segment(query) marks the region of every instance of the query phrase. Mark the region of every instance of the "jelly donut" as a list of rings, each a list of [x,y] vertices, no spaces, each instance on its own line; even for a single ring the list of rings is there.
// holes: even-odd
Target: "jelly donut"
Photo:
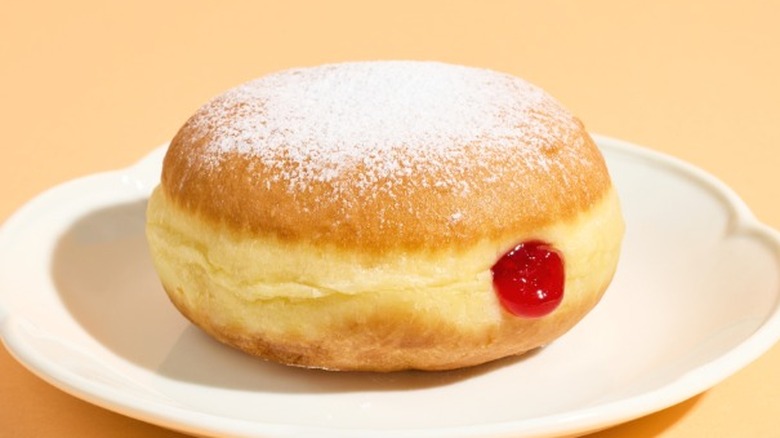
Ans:
[[[337,370],[391,371],[408,369],[443,370],[480,364],[548,344],[574,326],[600,300],[616,269],[624,227],[620,207],[603,158],[581,122],[544,91],[518,78],[489,70],[431,62],[391,61],[344,63],[273,73],[232,89],[205,104],[179,129],[164,158],[161,181],[148,202],[147,235],[154,264],[169,298],[184,316],[216,339],[262,358],[291,365]]]

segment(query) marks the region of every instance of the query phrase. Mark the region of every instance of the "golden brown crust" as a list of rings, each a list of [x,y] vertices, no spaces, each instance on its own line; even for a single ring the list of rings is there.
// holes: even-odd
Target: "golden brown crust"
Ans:
[[[293,154],[283,148],[274,151],[272,160],[236,150],[219,150],[215,145],[225,140],[214,133],[234,131],[231,120],[257,98],[250,96],[240,101],[208,105],[182,127],[172,142],[164,162],[162,186],[168,196],[182,208],[213,222],[262,235],[273,235],[283,239],[328,243],[347,248],[358,246],[364,250],[377,252],[391,248],[434,248],[444,245],[466,247],[484,238],[497,239],[528,232],[541,226],[571,217],[602,197],[611,185],[603,159],[581,123],[548,97],[532,112],[514,117],[529,125],[522,129],[547,131],[542,145],[531,145],[522,130],[500,139],[504,143],[498,153],[485,153],[485,149],[496,148],[493,140],[479,141],[472,138],[453,138],[448,148],[458,153],[432,156],[431,163],[406,174],[377,175],[368,186],[360,183],[371,170],[361,163],[346,168],[329,180],[309,178],[301,189],[290,189],[291,181],[284,177],[301,164],[284,156]],[[402,156],[398,162],[416,157],[403,155],[406,149],[420,149],[426,145],[399,145],[393,150]],[[258,119],[271,118],[262,100],[254,110]],[[517,89],[517,102],[527,99],[528,89]],[[204,121],[225,129],[203,129]],[[218,119],[208,112],[222,111]]]

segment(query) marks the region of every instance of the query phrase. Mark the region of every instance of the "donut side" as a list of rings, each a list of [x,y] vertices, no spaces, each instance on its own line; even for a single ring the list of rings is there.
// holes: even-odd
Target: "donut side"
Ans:
[[[154,262],[169,297],[182,314],[217,339],[259,357],[291,365],[340,370],[386,371],[409,369],[438,370],[469,366],[524,352],[551,342],[571,328],[600,300],[616,269],[623,230],[623,224],[616,192],[610,187],[585,209],[536,229],[481,238],[465,245],[410,249],[402,246],[381,252],[364,251],[339,244],[289,239],[243,228],[185,209],[160,186],[149,201],[147,233]],[[566,262],[565,295],[557,309],[543,318],[519,318],[503,310],[492,287],[490,268],[497,258],[518,242],[541,239],[559,249]]]

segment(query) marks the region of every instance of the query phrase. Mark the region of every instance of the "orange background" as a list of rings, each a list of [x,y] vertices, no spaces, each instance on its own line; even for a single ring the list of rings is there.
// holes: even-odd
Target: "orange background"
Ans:
[[[106,2],[73,0],[66,2],[16,2],[3,6],[0,23],[0,221],[44,189],[73,177],[128,165],[168,139],[201,103],[224,89],[273,70],[335,61],[371,59],[431,59],[490,68],[517,74],[548,90],[583,119],[591,131],[629,140],[677,156],[715,174],[738,192],[762,221],[780,229],[777,167],[780,157],[780,4],[767,2],[625,2],[621,1],[487,2],[299,2],[184,2]],[[672,408],[594,435],[600,437],[776,436],[780,401],[780,347],[776,347],[755,363],[703,394]],[[171,437],[180,435],[106,411],[67,395],[36,378],[0,348],[0,436],[54,436]]]

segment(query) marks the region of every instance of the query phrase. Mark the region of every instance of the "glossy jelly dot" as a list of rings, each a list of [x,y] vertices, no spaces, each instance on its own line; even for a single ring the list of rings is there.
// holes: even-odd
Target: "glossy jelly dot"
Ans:
[[[494,288],[501,303],[505,309],[517,316],[529,318],[536,318],[544,316],[556,309],[563,299],[564,285],[564,265],[562,255],[548,244],[540,241],[528,241],[519,244],[501,257],[491,268]]]

